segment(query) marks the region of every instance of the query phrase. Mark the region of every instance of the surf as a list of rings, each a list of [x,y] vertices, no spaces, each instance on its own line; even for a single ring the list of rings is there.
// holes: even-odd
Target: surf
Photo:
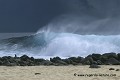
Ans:
[[[95,53],[99,53],[101,54],[110,52],[114,52],[119,53],[120,51],[120,35],[111,35],[107,36],[101,35],[82,35],[71,33],[59,33],[44,31],[41,32],[36,34],[35,34],[31,36],[24,36],[27,38],[22,37],[23,39],[24,40],[18,39],[18,41],[11,44],[12,40],[15,41],[15,38],[17,41],[17,37],[11,39],[7,39],[6,38],[7,42],[2,41],[2,45],[0,45],[0,55],[2,56],[9,55],[11,56],[15,54],[19,56],[26,54],[27,55],[37,57],[37,58],[40,57],[48,58],[57,56],[62,57],[67,57],[80,56],[84,57],[90,54]],[[9,43],[9,47],[8,45]]]

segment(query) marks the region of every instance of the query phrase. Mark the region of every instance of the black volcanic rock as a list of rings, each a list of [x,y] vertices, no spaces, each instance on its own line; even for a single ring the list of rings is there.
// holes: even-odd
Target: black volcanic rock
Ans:
[[[114,58],[112,58],[108,59],[105,63],[106,64],[116,65],[120,65],[120,62]]]
[[[67,63],[61,60],[57,60],[56,63],[59,65],[67,65]]]
[[[0,59],[0,66],[4,64],[3,63]]]
[[[45,61],[45,59],[34,59],[34,61],[33,61],[36,66],[42,65],[41,64],[41,62]]]
[[[102,65],[103,63],[99,60],[96,61],[98,65]]]
[[[91,64],[89,68],[102,68],[96,64]]]
[[[53,62],[49,61],[50,60],[47,60],[43,61],[39,64],[42,65],[48,66],[53,65]]]
[[[92,64],[99,64],[95,61],[94,60]]]
[[[16,57],[6,56],[0,57],[0,66],[38,66],[43,65],[48,66],[52,65],[56,66],[71,65],[83,65],[81,64],[86,65],[90,65],[90,68],[99,68],[98,65],[120,65],[120,58],[119,60],[120,54],[117,54],[117,57],[116,54],[112,53],[106,53],[102,55],[96,54],[88,55],[88,56],[84,58],[80,57],[72,57],[64,59],[62,59],[59,57],[50,58],[50,60],[40,59],[35,59],[34,57],[30,57],[26,55],[24,55],[20,57],[14,56]]]
[[[120,69],[116,69],[116,71],[120,71]]]
[[[93,61],[94,61],[92,57],[88,56],[84,58],[81,62],[81,63],[85,65],[89,65],[93,63]]]
[[[120,53],[118,53],[117,55],[118,57],[119,62],[120,60]]]
[[[106,53],[101,56],[103,56],[109,58],[107,59],[113,58],[118,59],[118,57],[116,53],[110,52],[112,53]]]
[[[103,64],[107,61],[108,61],[108,57],[104,56],[102,56],[101,55],[100,60]]]
[[[26,61],[30,59],[27,55],[24,55],[20,57],[21,60]]]
[[[92,57],[94,61],[96,61],[100,59],[101,55],[102,54],[92,54]]]
[[[107,53],[103,54],[100,58],[100,60],[103,64],[107,64],[104,62],[106,62],[111,58],[115,58],[117,61],[118,57],[116,53]]]
[[[109,70],[116,70],[114,68],[110,68]]]
[[[81,57],[71,57],[67,59],[71,60],[73,62],[77,63],[81,63],[81,61],[85,58]]]
[[[18,64],[14,63],[7,63],[6,66],[20,66]]]
[[[55,63],[59,60],[63,60],[59,57],[53,57],[55,58],[50,58],[50,61],[54,63]]]
[[[72,60],[68,59],[62,59],[62,61],[66,62],[68,64],[72,64],[74,62]]]
[[[28,63],[25,61],[21,61],[19,62],[20,66],[28,66]]]

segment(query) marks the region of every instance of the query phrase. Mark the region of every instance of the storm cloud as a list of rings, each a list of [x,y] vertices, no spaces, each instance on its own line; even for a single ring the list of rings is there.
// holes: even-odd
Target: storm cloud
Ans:
[[[1,0],[0,3],[0,32],[35,32],[40,28],[46,27],[52,30],[52,31],[61,32],[61,31],[77,33],[82,34],[102,34],[107,35],[116,34],[120,34],[119,29],[120,31],[120,22],[119,24],[120,18],[120,0]]]

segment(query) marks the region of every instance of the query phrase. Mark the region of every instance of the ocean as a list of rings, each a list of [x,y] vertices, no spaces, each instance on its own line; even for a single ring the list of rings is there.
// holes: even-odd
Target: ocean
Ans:
[[[58,56],[62,58],[71,57],[81,56],[84,57],[93,53],[100,53],[100,54],[112,52],[119,53],[120,51],[120,35],[83,35],[71,33],[62,33],[64,32],[58,33],[54,32],[42,31],[43,32],[39,32],[27,35],[25,33],[25,36],[20,36],[3,39],[0,40],[0,56],[14,56],[16,54],[17,56],[21,56],[25,54],[29,56],[32,56],[36,58],[41,58],[50,59],[48,58],[53,57]]]

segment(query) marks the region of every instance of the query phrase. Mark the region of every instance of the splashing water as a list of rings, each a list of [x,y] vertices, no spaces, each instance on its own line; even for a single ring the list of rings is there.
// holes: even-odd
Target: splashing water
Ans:
[[[101,53],[112,52],[116,52],[116,53],[120,52],[120,35],[112,35],[108,36],[98,35],[81,35],[70,33],[59,33],[49,32],[43,31],[43,32],[35,34],[32,36],[34,37],[33,42],[43,44],[47,44],[43,46],[40,45],[36,46],[29,45],[29,47],[24,48],[18,47],[21,45],[18,43],[11,45],[11,50],[8,46],[6,42],[4,45],[4,49],[2,49],[3,47],[3,43],[1,46],[0,55],[4,56],[7,55],[15,55],[13,54],[21,55],[25,54],[30,56],[39,57],[52,57],[56,56],[65,57],[78,56],[82,56],[84,57],[90,54],[95,53]],[[29,37],[28,42],[33,38]],[[39,37],[42,35],[44,37]],[[44,40],[45,41],[40,41],[40,40]]]

